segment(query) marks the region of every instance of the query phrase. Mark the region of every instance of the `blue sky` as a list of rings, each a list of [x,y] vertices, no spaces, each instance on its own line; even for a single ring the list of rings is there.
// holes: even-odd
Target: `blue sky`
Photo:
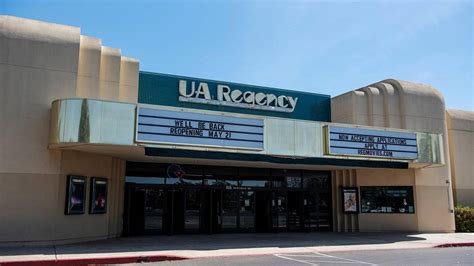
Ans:
[[[440,90],[445,96],[448,107],[474,111],[474,70],[473,33],[474,16],[473,1],[255,1],[46,1],[0,0],[0,13],[81,27],[82,34],[101,38],[104,45],[121,48],[124,55],[139,59],[141,70],[181,75],[328,94],[334,96],[388,78],[392,78],[430,84]]]

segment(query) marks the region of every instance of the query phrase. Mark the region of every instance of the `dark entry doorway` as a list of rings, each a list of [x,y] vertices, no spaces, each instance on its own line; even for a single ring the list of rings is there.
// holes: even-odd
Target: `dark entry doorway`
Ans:
[[[128,163],[127,168],[124,225],[124,235],[158,234],[174,234],[203,233],[210,234],[232,232],[268,232],[332,230],[331,214],[332,209],[329,172],[243,168],[173,165],[173,169],[179,169],[183,175],[168,177],[166,173],[167,165],[155,164]]]

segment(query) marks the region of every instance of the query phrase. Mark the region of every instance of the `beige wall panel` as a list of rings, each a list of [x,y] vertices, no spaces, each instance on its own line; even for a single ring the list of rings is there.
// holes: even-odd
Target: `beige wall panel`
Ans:
[[[386,122],[388,127],[393,128],[401,128],[402,121],[399,115],[387,115],[386,118],[387,119]]]
[[[449,118],[449,129],[452,130],[456,130],[472,132],[474,131],[474,112],[461,110],[450,109],[446,111]]]
[[[132,86],[124,85],[120,84],[119,100],[123,102],[133,103],[137,103],[138,101],[138,87],[136,86]]]
[[[456,206],[470,206],[470,207],[474,206],[474,202],[473,198],[474,192],[474,188],[465,188],[460,185],[455,189],[455,191],[456,203],[455,201]]]
[[[445,123],[444,119],[440,119],[434,118],[423,117],[405,116],[406,129],[413,130],[421,132],[438,133],[444,133],[445,127]]]
[[[352,108],[354,103],[352,94],[355,92],[349,92],[336,97],[335,97],[331,99],[331,116],[333,121],[337,121],[341,123],[352,123],[353,119],[352,116],[353,112]]]
[[[64,72],[77,72],[77,59],[79,52],[79,37],[80,28],[62,25],[8,16],[0,16],[0,30],[1,34],[0,39],[0,64],[6,64],[38,68],[44,68]]]
[[[138,103],[138,91],[139,69],[139,64],[138,60],[125,57],[121,57],[120,80],[120,85],[119,100],[132,103]]]
[[[357,182],[359,186],[385,186],[383,185],[392,186],[411,186],[415,185],[414,169],[357,169]]]
[[[369,121],[369,125],[372,126],[384,127],[385,125],[385,115],[383,95],[381,91],[378,88],[374,87],[368,87],[364,89],[363,89],[368,97],[368,109]]]
[[[77,90],[76,95],[77,97],[92,98],[99,98],[99,80],[100,74],[101,52],[101,40],[99,39],[86,36],[81,36],[80,41],[80,45],[79,62],[78,71]]]
[[[57,173],[59,163],[56,152],[47,150],[49,130],[49,110],[51,106],[51,102],[57,98],[65,98],[73,96],[75,92],[76,75],[72,73],[8,65],[0,65],[1,80],[2,96],[0,100],[0,116],[4,134],[1,139],[3,149],[0,150],[0,172],[45,173]],[[27,158],[29,163],[24,163]]]
[[[76,97],[93,99],[97,99],[100,98],[99,93],[99,85],[100,83],[98,79],[96,78],[87,77],[83,76],[78,76],[77,79],[77,92]]]
[[[461,205],[474,206],[474,165],[473,161],[474,155],[474,112],[455,110],[447,110],[448,124],[449,149],[451,162],[451,171],[453,182],[455,197],[455,205]]]
[[[419,231],[424,232],[452,232],[455,230],[454,219],[452,219],[453,214],[451,213],[450,206],[451,204],[446,200],[451,193],[447,185],[443,186],[429,186],[417,185],[416,192],[418,201],[416,206],[418,215],[418,223]]]
[[[359,230],[362,232],[369,232],[400,231],[410,231],[414,232],[418,231],[417,222],[417,214],[359,214]]]
[[[364,125],[368,125],[369,123],[369,117],[366,115],[359,115],[353,114],[352,117],[352,121],[356,121],[355,122],[351,122],[351,124]]]
[[[102,46],[100,73],[99,86],[100,90],[99,95],[101,99],[112,100],[119,100],[120,78],[121,54],[120,49],[113,48]]]
[[[109,100],[118,100],[119,96],[119,83],[104,81],[100,80],[99,83],[100,90],[99,91],[99,97],[100,99]]]
[[[100,67],[101,59],[102,43],[100,39],[82,35],[80,37],[80,49],[79,58],[78,75],[90,77],[99,79],[100,74]]]
[[[55,233],[55,220],[58,215],[57,205],[58,195],[59,175],[53,174],[42,174],[0,173],[0,178],[2,181],[0,188],[0,229],[0,242],[19,241],[38,241],[53,238]],[[61,201],[64,207],[64,197]]]
[[[368,125],[370,124],[370,120],[368,110],[368,104],[369,104],[368,100],[367,95],[365,92],[361,91],[356,91],[352,94],[353,100],[352,113],[351,115],[353,120],[350,122],[359,125]],[[333,120],[333,122],[339,122],[334,120]]]
[[[431,118],[444,119],[445,106],[444,99],[441,93],[432,87],[428,85],[413,83],[411,82],[390,80],[389,82],[394,82],[399,83],[402,87],[403,93],[401,94],[403,111],[402,115],[422,117]]]
[[[400,98],[399,91],[390,84],[386,83],[378,83],[374,85],[383,91],[383,99],[385,114],[385,120],[386,118],[385,125],[386,127],[395,128],[402,128],[400,116],[401,115],[400,108]]]
[[[377,115],[375,114],[370,117],[371,122],[370,123],[372,126],[383,127],[386,122],[386,120],[384,116],[382,115]]]
[[[111,172],[112,157],[79,152],[73,151],[63,151],[63,154],[61,168],[61,174],[79,174],[83,175],[104,176],[108,177]]]
[[[109,218],[108,233],[108,237],[118,237],[122,234],[123,222],[124,203],[125,185],[125,175],[126,165],[125,161],[120,159],[114,158],[112,161],[112,168],[111,177],[114,181],[109,189],[110,196],[109,201]]]
[[[354,124],[365,125],[369,125],[368,110],[368,106],[367,108],[368,101],[366,97],[366,93],[362,91],[352,91],[331,99],[331,116],[333,122]]]
[[[454,171],[453,176],[457,199],[457,204],[463,205],[474,206],[474,136],[474,132],[455,130],[451,130],[449,134],[452,139],[451,146],[453,150],[451,155],[454,156],[454,166],[453,164]]]
[[[417,202],[416,206],[418,214],[418,226],[420,231],[444,231],[442,232],[454,231],[455,227],[454,222],[454,216],[452,212],[453,208],[453,198],[451,185],[446,182],[451,182],[448,166],[418,169],[415,170],[416,176],[416,188]]]
[[[75,91],[79,49],[79,28],[60,25],[12,17],[0,16],[0,78],[1,97],[0,102],[0,123],[4,129],[2,133],[0,155],[0,172],[4,173],[9,172],[47,174],[57,173],[59,169],[59,152],[47,150],[47,141],[50,127],[44,125],[49,124],[49,110],[54,99],[75,96]]]

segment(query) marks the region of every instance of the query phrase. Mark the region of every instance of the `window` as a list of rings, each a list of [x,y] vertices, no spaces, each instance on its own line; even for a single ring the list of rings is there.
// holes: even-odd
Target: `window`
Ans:
[[[320,189],[325,190],[329,188],[330,188],[330,178],[328,174],[326,173],[320,173],[316,172],[304,171],[303,174],[303,188],[310,189]]]
[[[268,170],[267,169],[247,168],[242,168],[240,169],[239,170],[240,186],[245,187],[270,187],[270,177],[269,179],[270,174]]]
[[[409,186],[389,186],[379,187],[374,186],[374,187],[360,187],[361,197],[361,213],[415,213],[414,205],[413,192],[413,187]]]
[[[167,177],[166,184],[191,185],[203,185],[203,174],[202,167],[199,166],[189,165],[170,164],[167,168],[166,173]]]
[[[212,166],[205,166],[204,169],[205,185],[218,186],[238,186],[237,172],[235,168],[226,167]]]

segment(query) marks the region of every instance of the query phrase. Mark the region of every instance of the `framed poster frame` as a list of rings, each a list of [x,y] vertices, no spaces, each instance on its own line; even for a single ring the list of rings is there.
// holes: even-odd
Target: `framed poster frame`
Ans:
[[[359,191],[358,187],[341,187],[342,207],[342,209],[343,213],[348,214],[359,214]]]
[[[83,176],[72,175],[68,175],[67,180],[65,208],[65,215],[76,215],[85,213],[86,201],[87,181],[87,177]],[[82,202],[82,207],[77,207],[75,202]]]
[[[91,180],[90,198],[89,205],[89,214],[104,214],[107,212],[108,198],[107,196],[108,192],[108,179],[100,177],[92,177]]]

